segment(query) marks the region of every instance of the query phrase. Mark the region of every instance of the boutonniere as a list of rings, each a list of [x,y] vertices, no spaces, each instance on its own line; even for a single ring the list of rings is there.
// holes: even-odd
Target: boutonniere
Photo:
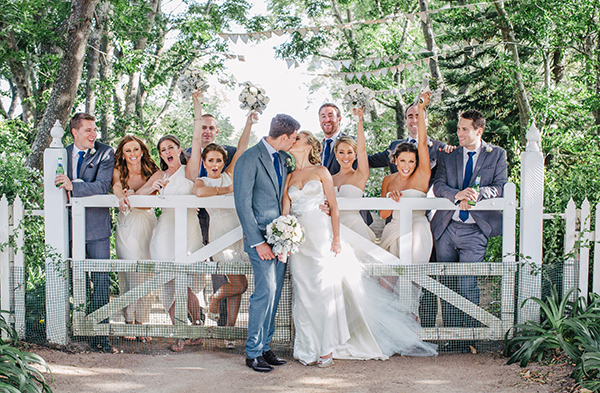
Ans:
[[[487,153],[491,153],[493,149],[493,147],[489,145],[486,146],[486,151]]]
[[[285,160],[285,164],[292,172],[295,168],[295,160],[293,156],[289,155],[288,155]]]
[[[89,150],[89,154],[92,155],[94,155],[96,153],[96,149],[94,148],[93,148]]]
[[[432,147],[433,145],[433,144],[432,140],[428,139],[427,141],[427,145],[428,147]]]

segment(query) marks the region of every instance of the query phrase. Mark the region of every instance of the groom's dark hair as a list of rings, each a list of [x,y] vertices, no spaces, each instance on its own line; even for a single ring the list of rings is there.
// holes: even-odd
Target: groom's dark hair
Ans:
[[[269,136],[272,138],[277,138],[282,135],[291,135],[300,128],[300,123],[292,117],[288,115],[284,114],[277,114],[272,120],[270,125]]]

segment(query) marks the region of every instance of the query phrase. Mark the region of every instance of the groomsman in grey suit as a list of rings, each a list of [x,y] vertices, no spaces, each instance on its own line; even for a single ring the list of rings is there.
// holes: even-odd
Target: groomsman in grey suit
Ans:
[[[431,227],[437,254],[437,261],[446,263],[451,262],[479,262],[483,260],[489,238],[502,234],[502,214],[498,211],[469,211],[472,206],[467,203],[503,196],[503,187],[507,181],[507,168],[506,153],[502,148],[486,143],[482,138],[486,122],[482,114],[475,110],[468,110],[460,115],[457,132],[460,147],[448,154],[440,155],[433,187],[436,196],[446,198],[460,207],[460,211],[438,210],[431,221]],[[479,290],[476,276],[444,276],[441,282],[475,304],[479,304]],[[446,302],[442,300],[442,308],[444,327],[477,327],[481,324],[470,316]],[[479,190],[472,188],[475,183],[479,182]]]
[[[412,104],[405,110],[405,120],[409,135],[406,139],[392,141],[388,148],[381,152],[369,156],[369,164],[370,168],[377,168],[388,167],[392,173],[397,173],[396,165],[390,162],[390,154],[394,152],[398,144],[405,142],[412,143],[416,146],[418,139],[418,116],[417,105]],[[428,147],[430,159],[431,170],[431,174],[429,186],[431,188],[435,174],[438,158],[446,147],[446,144],[428,137]],[[427,117],[425,120],[427,125]]]
[[[60,174],[55,177],[55,184],[70,192],[73,197],[82,197],[107,194],[111,186],[112,177],[114,166],[114,152],[112,147],[96,141],[97,129],[94,116],[84,113],[76,113],[71,120],[69,127],[73,136],[74,143],[66,147],[67,155],[67,174]],[[108,208],[86,208],[85,225],[86,257],[92,259],[110,259],[110,246],[111,222]],[[91,282],[93,286],[91,313],[109,302],[110,281],[108,272],[91,272]],[[95,349],[106,352],[112,352],[112,347],[106,337],[97,337],[95,341]]]
[[[270,345],[274,330],[274,320],[282,289],[286,264],[278,260],[265,240],[266,226],[281,215],[281,205],[288,169],[286,162],[287,152],[294,144],[300,124],[289,115],[279,114],[272,119],[269,134],[241,156],[236,165],[237,169],[233,180],[235,205],[243,230],[244,248],[250,259],[254,274],[255,288],[250,300],[248,327],[248,338],[246,342],[246,365],[258,372],[270,372],[274,366],[285,364],[285,360],[278,358],[271,349]]]

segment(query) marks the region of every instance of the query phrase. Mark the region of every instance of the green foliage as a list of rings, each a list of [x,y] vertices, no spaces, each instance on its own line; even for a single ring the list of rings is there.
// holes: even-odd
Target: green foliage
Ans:
[[[5,320],[3,315],[0,315],[0,332],[9,338],[8,339],[0,338],[0,390],[4,392],[15,393],[26,392],[24,393],[52,392],[43,375],[34,365],[39,365],[49,373],[51,372],[44,359],[38,355],[20,350],[15,347],[17,343],[17,335],[15,331]]]
[[[561,299],[553,286],[550,296],[544,301],[537,298],[527,299],[537,303],[540,307],[542,318],[541,323],[531,321],[513,326],[514,336],[508,340],[510,331],[506,333],[506,342],[505,355],[510,356],[508,364],[519,362],[522,367],[526,366],[530,361],[535,359],[540,360],[559,349],[563,351],[576,363],[576,367],[571,376],[584,387],[597,392],[600,386],[600,296],[596,294],[591,294],[589,302],[582,296],[573,301],[568,300],[577,289],[571,288]]]

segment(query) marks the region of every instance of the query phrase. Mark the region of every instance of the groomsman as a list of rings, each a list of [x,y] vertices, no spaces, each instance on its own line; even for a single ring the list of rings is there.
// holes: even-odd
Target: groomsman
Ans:
[[[390,162],[389,154],[394,152],[398,144],[405,142],[413,143],[416,147],[418,140],[418,116],[417,105],[412,104],[407,107],[405,114],[405,121],[408,130],[409,136],[405,139],[393,141],[386,150],[369,156],[369,164],[370,168],[377,168],[388,167],[392,173],[396,173],[397,169],[396,165]],[[435,174],[438,159],[442,150],[446,149],[446,144],[428,137],[428,147],[430,159],[431,171],[429,186],[431,188]],[[427,125],[427,116],[425,121]],[[427,115],[426,109],[425,114]]]
[[[448,154],[439,155],[438,169],[434,181],[433,189],[436,196],[446,198],[460,206],[460,211],[438,210],[431,221],[431,226],[437,254],[437,261],[446,263],[455,262],[479,262],[483,260],[489,238],[502,234],[502,214],[498,211],[469,211],[472,207],[467,203],[503,196],[503,187],[507,181],[507,170],[506,153],[502,148],[486,143],[482,138],[486,122],[484,116],[476,110],[468,110],[460,115],[457,131],[460,147]],[[479,290],[476,276],[444,276],[440,282],[475,304],[479,304]],[[479,327],[480,322],[443,300],[442,308],[444,327]],[[472,187],[479,178],[479,189]]]
[[[219,132],[218,124],[214,116],[210,114],[203,114],[200,118],[202,132],[201,133],[201,152],[208,145],[215,142],[216,137]],[[198,217],[204,244],[206,244],[210,241],[209,236],[209,231],[210,217],[206,209],[202,208],[198,210]],[[219,320],[217,324],[220,326],[225,326],[227,321],[227,299],[223,299],[219,304]],[[220,274],[211,275],[213,290],[216,292],[227,280],[226,275]],[[236,152],[237,148],[233,146],[221,146],[227,151],[227,158],[223,170],[227,168]],[[207,176],[207,172],[202,160],[198,177],[203,177]],[[191,154],[191,147],[185,150],[185,154],[188,159]]]
[[[341,132],[340,127],[342,117],[341,112],[338,106],[332,103],[324,103],[319,110],[319,115],[320,125],[325,137],[322,142],[321,161],[323,166],[327,167],[330,173],[334,175],[340,171],[340,166],[335,156],[334,147],[337,140],[340,136],[345,136],[346,134]],[[374,221],[369,210],[361,210],[360,213],[363,219],[368,226]],[[358,166],[356,159],[353,165],[355,170]]]
[[[84,113],[76,113],[71,120],[69,127],[73,136],[74,143],[66,147],[67,155],[67,174],[58,174],[55,179],[55,184],[68,191],[74,197],[82,197],[107,194],[111,186],[114,164],[114,152],[111,146],[96,141],[97,129],[94,116]],[[86,258],[93,259],[110,259],[110,246],[111,222],[108,208],[87,208],[85,219]],[[109,302],[110,281],[108,272],[91,272],[91,282],[93,286],[91,313]],[[112,352],[112,347],[106,336],[94,337],[94,349],[105,352]],[[72,245],[72,228],[69,232],[71,249]]]

